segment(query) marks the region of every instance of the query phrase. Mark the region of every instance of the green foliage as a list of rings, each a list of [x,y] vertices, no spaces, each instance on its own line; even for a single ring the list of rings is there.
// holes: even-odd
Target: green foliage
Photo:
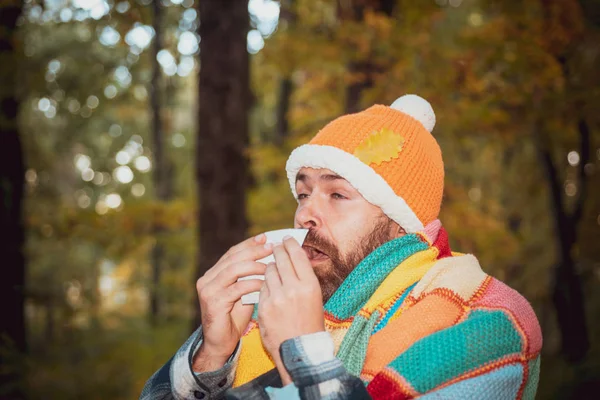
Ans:
[[[96,328],[94,335],[85,330],[71,329],[65,331],[62,338],[50,343],[38,345],[27,360],[30,373],[27,384],[30,398],[50,397],[68,400],[84,398],[97,399],[129,399],[138,397],[146,381],[155,371],[155,366],[163,363],[171,357],[181,344],[187,339],[189,324],[181,323],[174,323],[156,328],[151,328],[139,318],[126,318],[120,317],[116,325]]]

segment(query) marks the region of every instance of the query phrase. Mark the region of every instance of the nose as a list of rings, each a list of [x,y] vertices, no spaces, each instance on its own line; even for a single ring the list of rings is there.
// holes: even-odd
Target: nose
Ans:
[[[301,228],[312,229],[321,227],[322,223],[322,219],[320,215],[319,208],[315,202],[315,201],[310,198],[302,201],[302,204],[299,204],[295,215],[295,224],[297,228]]]

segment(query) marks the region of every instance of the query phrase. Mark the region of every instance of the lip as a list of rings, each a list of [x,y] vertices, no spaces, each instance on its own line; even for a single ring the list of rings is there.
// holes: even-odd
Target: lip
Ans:
[[[313,267],[328,260],[329,260],[329,256],[316,248],[312,246],[308,245],[303,245],[302,247],[306,254]]]

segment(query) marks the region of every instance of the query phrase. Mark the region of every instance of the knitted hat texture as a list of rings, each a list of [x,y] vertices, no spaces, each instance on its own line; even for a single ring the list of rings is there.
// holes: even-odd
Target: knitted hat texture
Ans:
[[[405,95],[396,100],[391,106],[375,105],[363,111],[339,117],[323,127],[308,144],[296,148],[289,157],[286,168],[292,192],[296,196],[296,177],[300,169],[304,167],[319,169],[326,168],[343,177],[369,202],[381,208],[384,213],[410,233],[421,231],[428,224],[437,219],[441,205],[444,183],[444,167],[440,147],[431,132],[435,124],[435,114],[430,104],[421,97],[414,95]]]

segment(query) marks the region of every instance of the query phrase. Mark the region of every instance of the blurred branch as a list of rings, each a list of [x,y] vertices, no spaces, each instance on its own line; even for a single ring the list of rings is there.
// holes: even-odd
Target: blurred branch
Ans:
[[[564,204],[562,196],[562,187],[557,169],[554,164],[547,142],[544,138],[543,131],[543,123],[541,118],[536,117],[532,133],[536,144],[536,148],[540,159],[545,170],[550,195],[551,203],[554,215],[555,228],[558,233],[567,231],[567,217],[564,210]]]
[[[584,118],[580,118],[578,122],[578,129],[580,141],[580,162],[578,168],[578,195],[573,213],[571,217],[572,223],[575,227],[579,224],[583,214],[583,210],[588,190],[588,184],[585,171],[585,167],[590,159],[590,149],[591,145],[590,140],[590,130],[588,125]]]
[[[570,227],[574,230],[573,235],[576,236],[578,223],[581,219],[587,192],[587,181],[585,171],[585,165],[589,162],[590,156],[590,129],[584,117],[580,116],[577,122],[577,130],[579,134],[580,146],[579,152],[580,160],[577,173],[578,179],[578,193],[573,212],[568,218]],[[556,59],[561,68],[565,81],[569,82],[571,73],[567,56],[571,52],[575,50],[572,46],[565,50],[565,54],[557,56]],[[577,106],[577,110],[585,110],[583,104],[585,100],[581,97],[577,97],[572,100]]]

